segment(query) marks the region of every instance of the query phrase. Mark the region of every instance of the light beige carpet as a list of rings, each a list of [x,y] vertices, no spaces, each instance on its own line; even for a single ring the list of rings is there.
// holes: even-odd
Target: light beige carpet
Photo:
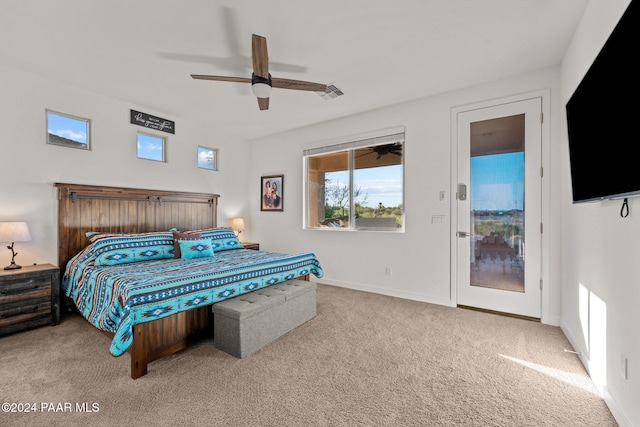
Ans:
[[[318,316],[244,359],[237,359],[212,347],[210,340],[179,354],[150,364],[148,375],[133,381],[129,376],[129,355],[113,358],[108,351],[110,338],[79,317],[69,314],[58,327],[42,327],[0,338],[0,402],[36,403],[37,413],[0,413],[0,426],[198,425],[221,426],[617,426],[603,400],[598,395],[577,357],[563,350],[571,347],[559,328],[525,320],[405,300],[319,284],[317,294]],[[71,403],[72,412],[42,412],[42,403],[54,403],[53,409],[65,409],[64,404]],[[76,404],[83,405],[98,412],[76,412]]]

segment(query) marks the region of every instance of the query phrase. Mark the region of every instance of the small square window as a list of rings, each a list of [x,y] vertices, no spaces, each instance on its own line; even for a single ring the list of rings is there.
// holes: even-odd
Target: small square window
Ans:
[[[46,110],[47,132],[47,143],[49,144],[81,149],[90,150],[90,120],[56,112]]]
[[[219,150],[208,148],[209,147],[198,146],[197,151],[197,164],[198,168],[213,170],[218,170],[217,151]]]
[[[137,157],[141,159],[152,160],[154,161],[165,162],[165,138],[139,132],[137,134]]]

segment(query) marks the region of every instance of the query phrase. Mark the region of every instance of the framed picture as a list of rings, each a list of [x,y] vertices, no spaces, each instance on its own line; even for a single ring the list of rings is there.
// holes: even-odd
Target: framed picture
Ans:
[[[90,120],[48,110],[46,110],[47,142],[49,144],[81,149],[90,150]]]
[[[218,163],[217,158],[218,150],[202,146],[197,146],[197,164],[198,168],[206,169],[211,170],[218,170]]]
[[[283,191],[283,175],[274,175],[270,176],[265,176],[261,177],[261,211],[283,211],[284,192]]]
[[[165,143],[166,139],[163,137],[156,136],[140,132],[137,132],[137,157],[140,159],[152,160],[154,161],[165,162]]]

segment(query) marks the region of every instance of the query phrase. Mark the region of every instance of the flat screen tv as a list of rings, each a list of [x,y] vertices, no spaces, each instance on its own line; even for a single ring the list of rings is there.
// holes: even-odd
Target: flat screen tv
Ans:
[[[640,0],[633,0],[630,4],[566,105],[573,203],[576,203],[640,195],[640,170],[639,139],[640,131],[639,86],[640,74],[636,65],[640,35]]]

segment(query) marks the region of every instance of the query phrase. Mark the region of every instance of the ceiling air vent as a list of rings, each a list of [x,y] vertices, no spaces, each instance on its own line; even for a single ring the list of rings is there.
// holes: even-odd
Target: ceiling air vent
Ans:
[[[314,92],[316,93],[321,97],[326,100],[328,100],[344,95],[343,91],[333,84],[328,84],[326,88],[325,92]]]

